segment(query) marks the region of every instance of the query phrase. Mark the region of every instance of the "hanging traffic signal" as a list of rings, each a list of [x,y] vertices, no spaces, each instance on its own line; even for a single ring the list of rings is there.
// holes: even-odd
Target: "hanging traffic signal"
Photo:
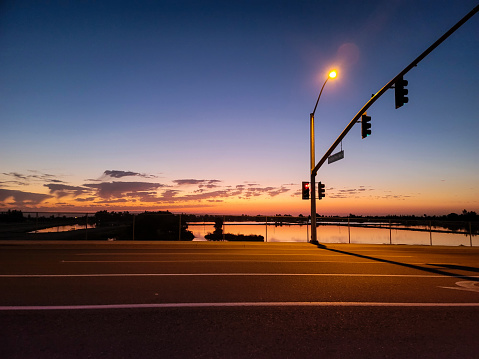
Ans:
[[[321,182],[319,182],[318,185],[318,196],[319,200],[325,197],[325,185]]]
[[[302,182],[302,199],[304,200],[306,199],[307,201],[310,197],[310,183],[308,182]]]
[[[371,117],[366,115],[367,114],[363,114],[361,117],[361,129],[362,137],[363,139],[371,135]]]
[[[408,91],[405,87],[408,85],[408,81],[403,79],[403,77],[401,77],[396,81],[395,86],[395,108],[397,109],[401,107],[406,103],[408,103],[408,96],[407,98]]]

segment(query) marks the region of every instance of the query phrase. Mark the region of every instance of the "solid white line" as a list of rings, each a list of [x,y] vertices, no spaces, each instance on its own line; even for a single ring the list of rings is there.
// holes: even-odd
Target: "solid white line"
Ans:
[[[214,303],[161,303],[139,304],[119,304],[97,305],[66,305],[34,306],[0,306],[0,311],[30,311],[53,310],[64,310],[121,309],[161,308],[190,308],[213,307],[282,307],[287,306],[336,307],[479,307],[479,303],[408,303],[368,302],[220,302]]]
[[[62,260],[61,263],[197,263],[195,262],[202,263],[227,262],[260,262],[257,260],[222,259],[206,260],[200,259],[198,260]],[[353,264],[389,264],[385,262],[372,262],[368,261],[346,262],[331,261],[319,260],[301,260],[297,261],[291,260],[261,260],[261,263],[330,263]]]
[[[428,278],[479,278],[479,276],[456,275],[452,276],[438,275],[417,275],[395,274],[370,274],[340,273],[101,273],[97,274],[6,274],[0,275],[0,278],[49,278],[80,277],[167,277],[208,276],[278,276],[305,276],[340,277],[383,277]]]
[[[234,256],[303,256],[331,257],[343,257],[348,254],[327,254],[315,252],[313,253],[307,252],[309,253],[242,253],[238,253],[234,251],[227,251],[229,252],[217,253],[191,252],[116,252],[104,253],[100,252],[80,253],[73,254],[76,256],[111,256],[132,255],[151,256],[155,256],[162,255],[160,256],[181,255],[196,255],[219,256],[231,255]],[[411,255],[385,255],[385,258],[406,258],[412,257]]]
[[[77,253],[73,255],[80,256],[108,256],[131,255],[135,255],[148,256],[152,255],[156,256],[160,255],[164,256],[177,255],[197,255],[220,256],[230,255],[235,256],[310,256],[333,257],[342,257],[346,254],[329,254],[325,255],[317,252],[311,253],[296,253],[293,254],[289,253],[238,253],[234,251],[228,250],[227,252],[217,253],[193,252],[113,252],[105,253],[99,252],[81,253]]]

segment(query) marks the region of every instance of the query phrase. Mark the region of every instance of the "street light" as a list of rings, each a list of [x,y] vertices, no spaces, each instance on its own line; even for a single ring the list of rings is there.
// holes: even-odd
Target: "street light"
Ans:
[[[333,70],[329,72],[329,73],[322,87],[317,100],[313,111],[310,115],[310,131],[311,153],[311,198],[311,228],[312,226],[311,235],[311,243],[317,243],[316,218],[316,198],[315,179],[316,175],[314,169],[316,165],[315,158],[315,152],[314,129],[314,115],[320,98],[324,88],[327,82],[330,78],[333,79],[337,77],[337,71]]]

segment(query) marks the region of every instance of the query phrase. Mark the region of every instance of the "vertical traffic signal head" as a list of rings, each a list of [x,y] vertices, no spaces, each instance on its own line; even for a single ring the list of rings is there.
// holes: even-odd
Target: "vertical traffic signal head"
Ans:
[[[310,197],[310,183],[308,182],[302,182],[302,199],[304,200],[306,199],[307,201]]]
[[[408,96],[407,98],[408,91],[405,87],[408,85],[408,81],[403,79],[403,77],[401,77],[396,81],[395,86],[395,108],[397,109],[401,107],[406,103],[408,103]]]
[[[321,199],[325,197],[325,184],[324,184],[321,182],[319,182],[318,185],[318,198]]]
[[[361,118],[361,129],[362,137],[363,139],[371,135],[371,117],[364,114],[363,114]]]

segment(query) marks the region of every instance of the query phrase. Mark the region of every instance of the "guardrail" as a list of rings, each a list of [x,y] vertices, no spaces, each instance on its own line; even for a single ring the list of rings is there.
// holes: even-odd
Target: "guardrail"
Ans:
[[[274,239],[268,232],[268,228],[284,226],[306,226],[306,233],[301,232],[305,242],[309,241],[311,225],[309,217],[301,216],[297,217],[289,216],[250,216],[175,214],[167,212],[147,212],[139,214],[133,214],[126,212],[109,212],[103,211],[94,213],[64,212],[31,212],[9,211],[0,213],[0,239],[42,239],[117,240],[193,240],[192,234],[188,229],[188,223],[192,226],[199,223],[213,227],[215,223],[223,237],[215,237],[219,240],[225,239],[225,235],[233,226],[258,225],[258,234],[267,242]],[[347,227],[348,235],[347,243],[351,243],[351,232],[353,228],[364,228],[389,230],[389,244],[393,244],[393,231],[404,231],[427,232],[429,236],[429,245],[435,244],[433,238],[439,234],[461,234],[470,238],[468,245],[473,246],[473,237],[478,236],[479,222],[452,221],[417,218],[413,219],[366,217],[317,217],[317,227],[329,226]]]

